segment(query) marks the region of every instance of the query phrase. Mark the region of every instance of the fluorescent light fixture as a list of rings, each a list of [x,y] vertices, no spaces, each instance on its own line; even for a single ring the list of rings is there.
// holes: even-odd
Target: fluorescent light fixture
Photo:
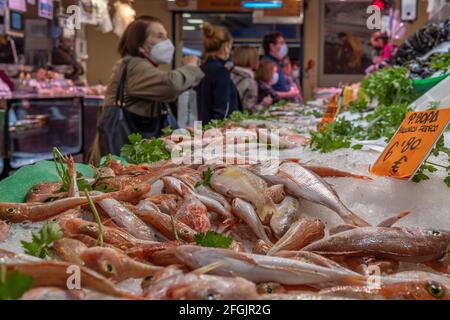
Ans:
[[[183,30],[186,31],[194,31],[196,29],[195,26],[183,26]]]
[[[189,19],[186,21],[190,24],[203,24],[204,22],[204,20],[202,19]]]
[[[191,14],[189,13],[183,13],[182,17],[183,15],[183,18],[190,18],[191,16]]]
[[[182,51],[184,55],[192,55],[200,57],[202,56],[202,52],[198,50],[185,47],[183,47]]]
[[[283,7],[283,2],[280,0],[276,0],[272,1],[243,1],[242,6],[247,9],[279,9]]]

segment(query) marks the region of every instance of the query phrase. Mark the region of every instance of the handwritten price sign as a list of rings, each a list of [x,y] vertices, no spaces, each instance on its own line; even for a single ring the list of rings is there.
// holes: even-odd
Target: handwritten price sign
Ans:
[[[339,94],[336,94],[330,101],[328,104],[327,108],[321,122],[319,126],[319,130],[321,130],[325,124],[334,122],[338,113],[339,113]]]
[[[401,179],[410,179],[414,176],[428,156],[444,132],[450,120],[450,109],[442,109],[438,110],[433,110],[408,113],[400,128],[387,147],[371,169],[372,173],[378,176],[389,176]]]

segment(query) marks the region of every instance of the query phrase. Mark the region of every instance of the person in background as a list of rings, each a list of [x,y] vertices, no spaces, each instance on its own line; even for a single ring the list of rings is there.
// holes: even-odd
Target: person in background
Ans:
[[[291,60],[289,56],[287,56],[283,59],[282,63],[283,69],[283,75],[286,79],[290,87],[291,86],[295,86],[299,92],[299,94],[298,95],[288,99],[286,99],[295,103],[301,103],[304,101],[303,100],[300,93],[301,93],[300,87],[296,82],[294,79],[293,72],[293,66],[291,62]]]
[[[378,31],[373,33],[370,40],[370,43],[373,49],[372,52],[372,64],[366,71],[368,74],[373,72],[384,67],[392,65],[396,52],[397,46],[391,44],[388,36],[386,33],[382,33]]]
[[[278,66],[277,64],[271,61],[265,61],[261,62],[259,67],[256,73],[255,78],[258,83],[258,104],[263,107],[267,107],[279,101],[280,99],[277,92],[273,88],[273,84],[278,82],[279,79]]]
[[[177,69],[169,71],[160,70],[159,65],[172,65],[175,48],[169,38],[167,32],[160,19],[150,16],[143,16],[138,18],[128,26],[119,43],[118,50],[121,57],[114,65],[109,83],[106,90],[104,112],[110,107],[116,106],[117,91],[124,68],[127,67],[127,76],[124,91],[124,107],[127,112],[132,115],[134,124],[141,132],[145,139],[160,135],[165,126],[164,121],[164,108],[167,104],[175,101],[180,94],[196,86],[204,76],[199,66],[201,60],[194,56],[187,56],[183,58],[183,66]],[[98,134],[90,155],[91,163],[97,163],[98,153],[102,155],[110,153],[106,150],[101,149],[101,142]]]
[[[253,112],[257,111],[262,107],[258,105],[258,85],[255,79],[255,73],[258,69],[259,65],[259,52],[256,47],[246,46],[240,46],[233,51],[233,59],[234,67],[231,74],[232,80],[238,90],[241,102],[244,110],[248,110]]]
[[[340,61],[345,61],[350,68],[357,68],[361,66],[363,54],[363,45],[360,39],[354,35],[350,32],[340,32],[337,37],[343,42],[342,46],[338,52],[338,56],[341,56]]]
[[[52,53],[52,65],[67,65],[72,67],[72,71],[64,76],[67,77],[65,78],[76,81],[84,74],[84,69],[82,65],[77,61],[75,52],[74,51],[74,40],[70,38],[66,37],[62,37],[59,43],[58,47],[55,48]]]
[[[301,75],[302,77],[301,70],[301,66],[299,61],[297,60],[291,60],[292,68],[292,78],[294,82],[297,86],[299,90],[300,103],[304,103],[303,90],[302,91],[301,80]]]
[[[283,67],[282,62],[283,58],[287,56],[288,52],[288,47],[284,38],[283,34],[279,32],[273,32],[265,34],[263,41],[263,49],[265,54],[262,59],[262,61],[270,61],[274,63],[278,66],[278,81],[273,84],[273,88],[281,99],[289,99],[298,96],[299,92],[295,86],[291,86],[283,75]]]
[[[231,74],[228,61],[231,54],[233,40],[231,35],[225,27],[217,26],[213,26],[206,22],[203,26],[203,35],[204,53],[206,60],[202,66],[205,76],[196,89],[197,95],[197,100],[198,118],[206,125],[212,120],[223,120],[236,111],[242,110],[239,94],[231,78]]]

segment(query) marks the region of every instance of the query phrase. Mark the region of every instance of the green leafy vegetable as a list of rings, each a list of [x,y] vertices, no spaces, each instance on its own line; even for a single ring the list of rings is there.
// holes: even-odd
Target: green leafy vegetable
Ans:
[[[401,67],[393,67],[391,68],[385,68],[375,72],[370,75],[362,81],[360,89],[362,96],[368,97],[370,101],[377,99],[381,105],[392,105],[398,103],[411,103],[414,99],[412,80],[410,78],[408,69]]]
[[[447,53],[438,53],[434,54],[431,58],[431,62],[430,66],[433,70],[437,71],[441,71],[445,73],[449,72],[450,70],[450,52],[445,52]]]
[[[361,98],[351,102],[349,105],[349,109],[351,113],[361,113],[365,111],[368,107],[368,104],[366,100]]]
[[[43,226],[39,232],[39,235],[32,233],[32,242],[20,241],[24,249],[26,254],[44,259],[49,256],[49,250],[53,242],[58,240],[62,238],[63,234],[58,223],[50,223]]]
[[[173,131],[169,125],[168,127],[167,127],[163,129],[162,130],[163,137],[166,137],[171,135]]]
[[[166,149],[165,143],[163,140],[157,139],[146,140],[142,138],[142,135],[138,133],[134,133],[129,136],[130,144],[124,145],[121,150],[121,156],[127,160],[130,164],[154,163],[162,160],[166,160],[170,159],[170,153]]]
[[[331,152],[343,148],[350,148],[351,144],[351,137],[356,134],[361,127],[354,127],[351,122],[341,117],[334,122],[333,123],[325,124],[323,128],[319,131],[311,131],[310,134],[311,135],[310,146],[313,150],[318,151],[325,153]]]
[[[213,175],[213,172],[211,168],[209,168],[205,171],[204,171],[202,175],[203,179],[203,180],[197,183],[195,187],[204,186],[206,187],[210,185],[210,182]]]
[[[15,300],[20,299],[23,295],[25,293],[31,289],[35,281],[34,277],[20,274],[19,272],[15,271],[11,272],[7,277],[6,266],[1,264],[0,269],[0,300]]]
[[[216,232],[212,231],[209,231],[205,233],[199,233],[194,236],[196,244],[205,247],[219,248],[223,248],[227,249],[230,247],[232,242],[232,238],[227,236],[224,236]]]

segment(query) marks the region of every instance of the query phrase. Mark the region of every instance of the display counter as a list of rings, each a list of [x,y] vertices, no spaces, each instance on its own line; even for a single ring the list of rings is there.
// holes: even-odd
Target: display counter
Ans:
[[[41,160],[51,160],[53,156],[52,150],[55,146],[64,154],[72,154],[82,162],[95,137],[97,119],[103,103],[103,96],[85,96],[80,95],[66,96],[55,96],[51,97],[33,94],[15,94],[8,97],[0,98],[0,128],[1,132],[0,147],[0,166],[2,178],[7,176],[22,166],[33,164]]]

